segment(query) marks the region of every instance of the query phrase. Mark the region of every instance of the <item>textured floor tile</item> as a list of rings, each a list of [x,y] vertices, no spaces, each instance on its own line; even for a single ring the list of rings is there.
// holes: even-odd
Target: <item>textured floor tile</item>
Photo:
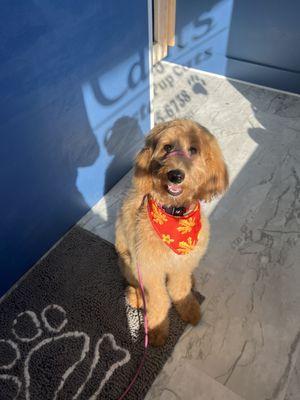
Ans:
[[[189,360],[191,361],[178,363],[176,370],[170,380],[165,385],[162,381],[160,387],[156,387],[156,393],[151,392],[146,396],[145,400],[154,400],[158,399],[163,400],[241,400],[243,399],[201,371],[201,366],[199,362],[194,360]]]
[[[296,364],[293,370],[292,370],[287,390],[284,400],[299,400],[300,396],[300,354],[299,352],[297,359]]]
[[[211,230],[211,239],[208,252],[197,272],[198,288],[206,297],[203,307],[203,318],[198,327],[188,330],[176,347],[172,358],[162,371],[162,378],[169,386],[177,365],[185,360],[196,360],[200,362],[201,370],[247,400],[283,400],[287,389],[288,379],[295,364],[300,341],[300,319],[298,311],[300,307],[300,271],[298,267],[300,256],[300,218],[300,98],[198,73],[192,70],[182,69],[182,73],[176,80],[176,89],[166,86],[158,87],[155,106],[157,120],[168,119],[181,97],[175,97],[185,91],[185,103],[175,115],[181,117],[191,117],[211,130],[219,140],[230,171],[231,184],[227,193],[222,199],[207,207],[210,214]],[[156,79],[163,80],[179,71],[180,67],[164,62],[156,74]],[[156,391],[156,382],[150,390]]]

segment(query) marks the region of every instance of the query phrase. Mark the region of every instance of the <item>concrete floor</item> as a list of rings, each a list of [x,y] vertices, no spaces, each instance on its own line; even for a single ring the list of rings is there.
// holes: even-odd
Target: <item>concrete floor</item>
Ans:
[[[202,306],[203,318],[197,327],[188,327],[176,346],[173,354],[157,378],[147,396],[147,400],[201,399],[206,400],[300,400],[300,289],[300,111],[300,97],[229,80],[164,62],[156,67],[154,78],[155,97],[154,102],[155,118],[157,122],[178,117],[192,118],[204,125],[218,138],[230,171],[231,185],[224,197],[205,207],[211,223],[212,235],[207,255],[196,272],[197,286],[206,299]],[[115,217],[123,195],[130,183],[130,172],[80,221],[80,225],[114,243],[114,225]]]

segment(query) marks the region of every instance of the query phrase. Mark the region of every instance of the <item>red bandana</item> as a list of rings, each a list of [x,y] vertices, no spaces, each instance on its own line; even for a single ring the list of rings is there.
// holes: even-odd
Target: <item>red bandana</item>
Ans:
[[[166,245],[172,249],[177,255],[184,255],[193,250],[197,242],[201,228],[201,223],[200,204],[199,202],[194,210],[186,215],[182,216],[174,216],[165,212],[153,199],[149,198],[148,201],[148,214],[153,227],[156,232]]]

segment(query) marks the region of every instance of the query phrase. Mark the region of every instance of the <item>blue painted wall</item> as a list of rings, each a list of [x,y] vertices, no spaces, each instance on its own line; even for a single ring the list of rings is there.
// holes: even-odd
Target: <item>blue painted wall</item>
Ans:
[[[300,12],[300,1],[294,0],[289,2],[269,0],[262,1],[258,0],[247,1],[233,0],[177,0],[176,39],[176,46],[171,49],[167,60],[206,71],[211,72],[246,81],[293,92],[300,93],[300,54],[299,50],[300,34],[299,16]]]
[[[140,145],[144,134],[149,130],[148,37],[147,1],[98,0],[28,1],[3,0],[1,4],[0,67],[0,129],[1,135],[0,158],[0,180],[1,184],[0,211],[0,293],[1,295],[31,266],[130,168],[132,157]]]

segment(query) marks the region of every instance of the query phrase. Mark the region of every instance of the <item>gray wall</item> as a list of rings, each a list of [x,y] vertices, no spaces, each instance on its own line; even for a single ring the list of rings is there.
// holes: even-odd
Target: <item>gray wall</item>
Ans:
[[[299,21],[300,9],[300,2],[296,0],[283,1],[273,0],[224,0],[220,1],[210,0],[177,0],[177,14],[176,27],[177,45],[171,51],[167,60],[199,69],[258,84],[293,92],[300,93],[300,53],[299,49],[300,37],[300,25]]]

